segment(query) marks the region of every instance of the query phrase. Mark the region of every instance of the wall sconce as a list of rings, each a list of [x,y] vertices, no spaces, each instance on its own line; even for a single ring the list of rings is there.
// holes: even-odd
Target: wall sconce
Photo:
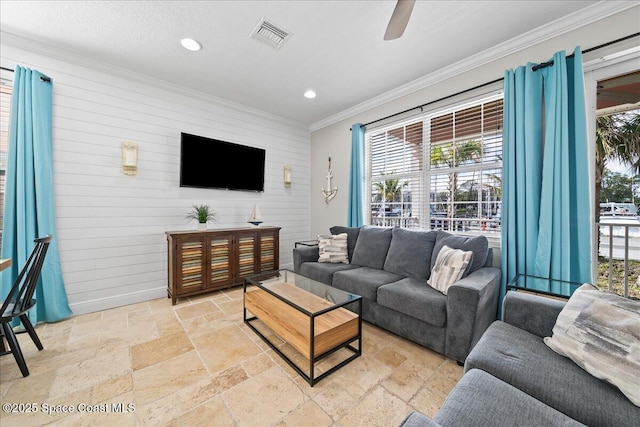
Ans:
[[[137,144],[128,141],[123,143],[122,148],[122,168],[123,174],[128,175],[136,175],[137,171]]]
[[[284,188],[290,188],[292,183],[291,174],[291,167],[289,166],[284,166],[283,177]]]
[[[331,168],[331,157],[329,157],[328,160],[329,163],[328,172],[326,176],[327,182],[327,188],[322,187],[322,193],[325,199],[325,203],[329,203],[335,196],[338,190],[338,187],[332,188],[332,177],[333,179]]]

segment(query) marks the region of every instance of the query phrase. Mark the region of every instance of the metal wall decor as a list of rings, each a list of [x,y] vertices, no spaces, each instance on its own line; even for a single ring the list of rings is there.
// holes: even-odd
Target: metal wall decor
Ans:
[[[322,193],[325,199],[325,203],[329,203],[335,196],[338,190],[337,186],[336,188],[332,187],[332,177],[333,179],[331,168],[331,157],[328,157],[328,164],[329,162],[328,171],[326,177],[327,181],[327,185],[326,190],[323,186]]]

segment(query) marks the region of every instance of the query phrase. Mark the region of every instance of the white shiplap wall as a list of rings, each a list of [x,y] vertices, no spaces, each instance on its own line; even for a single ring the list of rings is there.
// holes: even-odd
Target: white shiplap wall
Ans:
[[[280,226],[280,263],[283,268],[292,263],[291,249],[295,240],[306,240],[309,235],[309,185],[310,131],[302,126],[273,116],[196,94],[165,87],[159,82],[144,83],[139,76],[123,77],[121,71],[98,65],[84,66],[82,61],[64,60],[15,46],[1,45],[1,65],[12,68],[17,64],[41,71],[53,79],[54,188],[57,214],[58,242],[66,290],[74,315],[166,296],[167,266],[165,231],[196,228],[196,223],[187,223],[184,217],[192,203],[209,203],[219,213],[217,227],[244,227],[254,203],[258,204],[267,225]],[[265,192],[261,193],[179,188],[180,132],[186,132],[266,149]],[[138,143],[138,175],[126,176],[121,173],[121,147],[124,140]],[[292,166],[293,184],[289,189],[283,187],[283,165]],[[233,173],[242,173],[241,159],[227,165]]]

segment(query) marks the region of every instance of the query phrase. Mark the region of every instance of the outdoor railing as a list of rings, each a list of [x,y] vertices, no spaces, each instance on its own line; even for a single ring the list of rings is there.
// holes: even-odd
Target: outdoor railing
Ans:
[[[419,219],[415,217],[372,217],[371,220],[371,225],[376,226],[390,227],[413,228],[419,228]]]
[[[608,290],[614,293],[614,260],[623,260],[624,264],[623,287],[623,296],[629,298],[630,259],[640,261],[640,223],[634,222],[630,219],[628,222],[622,221],[614,223],[608,222],[603,224],[602,222],[597,224],[599,229],[600,237],[598,252],[599,255],[608,258]]]
[[[434,230],[442,230],[454,233],[473,233],[499,236],[500,232],[500,221],[494,218],[443,218],[439,216],[432,216],[424,228]],[[419,217],[405,216],[375,216],[370,219],[370,225],[386,227],[421,228]]]

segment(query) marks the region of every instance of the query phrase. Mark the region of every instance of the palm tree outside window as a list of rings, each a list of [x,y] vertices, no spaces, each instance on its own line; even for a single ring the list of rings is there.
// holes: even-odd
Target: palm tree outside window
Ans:
[[[493,233],[499,237],[501,200],[502,108],[502,95],[493,95],[482,100],[448,109],[433,112],[407,122],[369,131],[365,136],[365,148],[367,185],[370,190],[370,204],[368,224],[409,228],[438,229],[475,233]]]
[[[594,210],[596,214],[596,222],[599,222],[600,212],[600,202],[624,202],[624,200],[604,200],[602,196],[602,189],[607,171],[607,166],[614,162],[619,163],[626,167],[637,177],[640,173],[640,109],[623,113],[601,116],[596,118],[595,194],[596,205]]]

